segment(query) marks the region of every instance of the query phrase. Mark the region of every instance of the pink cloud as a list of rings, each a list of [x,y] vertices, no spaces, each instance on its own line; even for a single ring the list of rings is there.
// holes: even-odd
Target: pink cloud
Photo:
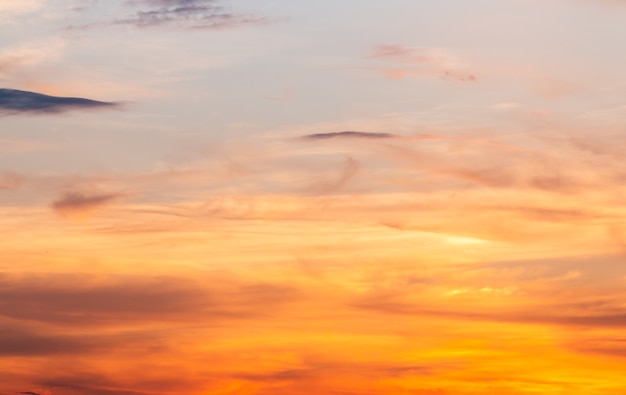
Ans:
[[[466,70],[466,62],[446,49],[442,48],[426,47],[410,47],[394,44],[384,44],[374,47],[368,58],[380,62],[385,62],[387,65],[380,67],[374,67],[373,69],[381,72],[389,78],[394,79],[399,79],[407,77],[438,77],[444,80],[452,81],[471,82],[477,81],[477,76]]]

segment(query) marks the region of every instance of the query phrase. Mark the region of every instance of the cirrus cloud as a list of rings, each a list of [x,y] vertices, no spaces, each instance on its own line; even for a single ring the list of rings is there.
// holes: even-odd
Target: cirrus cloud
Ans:
[[[146,27],[169,26],[188,29],[217,29],[264,22],[267,19],[252,13],[242,13],[229,10],[219,4],[214,0],[138,0],[129,2],[133,4],[143,5],[147,7],[125,18],[115,20],[115,24],[133,25],[137,27]]]

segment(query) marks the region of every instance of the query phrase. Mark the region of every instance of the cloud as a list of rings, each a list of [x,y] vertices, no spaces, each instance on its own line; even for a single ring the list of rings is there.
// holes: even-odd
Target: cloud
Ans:
[[[27,328],[16,326],[9,326],[5,325],[0,327],[0,356],[32,356],[81,354],[86,352],[105,349],[119,342],[119,340],[111,336],[107,339],[100,336],[71,335],[59,334],[41,334]]]
[[[169,26],[188,29],[217,29],[266,22],[266,18],[253,14],[240,13],[228,10],[217,4],[217,0],[136,0],[129,3],[143,5],[149,7],[126,18],[117,20],[114,24],[125,24],[140,27],[146,27]]]
[[[455,70],[443,70],[440,75],[440,78],[446,80],[453,80],[463,82],[473,82],[477,81],[477,77],[473,74],[466,72]]]
[[[388,133],[375,133],[371,132],[349,131],[343,131],[341,132],[319,133],[302,136],[302,139],[307,140],[324,140],[340,138],[363,139],[385,139],[397,137],[395,135]]]
[[[122,197],[123,195],[119,193],[101,194],[89,195],[78,192],[70,192],[67,193],[59,199],[53,202],[51,206],[58,214],[65,216],[80,216],[92,213],[96,210]]]
[[[594,311],[590,308],[585,308],[581,305],[578,310],[570,314],[562,313],[573,305],[566,303],[549,306],[542,305],[507,311],[489,310],[483,306],[477,311],[470,308],[460,309],[452,309],[440,306],[409,303],[397,300],[377,300],[373,298],[367,298],[352,305],[359,309],[371,310],[386,314],[393,314],[438,317],[448,319],[464,321],[468,320],[475,321],[551,325],[569,327],[584,327],[588,329],[626,328],[626,310],[618,308]],[[449,295],[456,295],[468,292],[465,290],[459,290],[464,292],[447,293]],[[590,305],[597,307],[599,303]]]
[[[320,180],[308,188],[314,194],[325,194],[335,192],[340,190],[348,184],[358,173],[360,169],[360,163],[351,157],[347,157],[339,170],[339,175],[333,175],[332,179]]]
[[[240,378],[245,380],[254,381],[266,382],[279,381],[294,381],[296,380],[301,381],[304,379],[310,378],[312,375],[310,370],[302,369],[296,369],[267,373],[257,374],[247,373],[236,374],[232,377]]]
[[[33,92],[4,88],[0,90],[0,114],[8,115],[23,114],[49,114],[62,113],[73,110],[87,110],[120,107],[119,103],[97,101],[88,99],[71,97],[57,97]]]
[[[441,48],[424,47],[418,48],[410,47],[394,44],[383,44],[374,47],[369,58],[378,59],[391,60],[396,62],[409,63],[427,63],[442,64],[450,66],[456,65],[459,61],[457,57],[449,53],[448,51]]]
[[[466,66],[464,61],[444,48],[422,47],[409,47],[396,44],[382,44],[374,47],[369,56],[370,59],[387,63],[387,66],[373,68],[381,72],[390,78],[396,79],[411,76],[422,77],[437,76],[441,79],[450,81],[469,82],[475,82],[479,79],[474,74],[465,70]]]
[[[147,379],[144,371],[132,378],[126,378],[121,375],[106,374],[104,369],[96,372],[86,370],[80,371],[67,369],[60,374],[47,374],[42,378],[36,381],[35,385],[48,388],[62,388],[69,393],[79,395],[144,395],[190,393],[181,389],[192,390],[197,384],[190,381],[190,377],[183,377],[175,371],[161,372],[158,378]]]
[[[186,320],[197,321],[199,316],[208,322],[220,319],[243,319],[263,315],[294,296],[294,290],[288,287],[269,284],[252,284],[240,283],[224,278],[213,278],[214,285],[207,287],[190,279],[164,276],[149,278],[122,276],[103,279],[86,275],[32,275],[24,277],[5,275],[0,277],[0,315],[27,322],[31,321],[71,326],[78,325],[115,325],[133,322],[166,322]]]

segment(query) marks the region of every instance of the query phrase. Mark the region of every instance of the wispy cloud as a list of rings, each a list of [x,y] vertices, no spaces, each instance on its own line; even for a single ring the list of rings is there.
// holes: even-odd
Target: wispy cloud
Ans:
[[[402,78],[410,76],[435,76],[444,80],[467,82],[474,82],[478,80],[477,76],[474,73],[467,71],[467,66],[465,61],[448,50],[443,48],[423,47],[409,47],[397,44],[383,44],[375,46],[369,56],[369,59],[380,62],[384,62],[385,66],[373,68],[381,72],[390,78]]]
[[[116,108],[122,106],[118,103],[97,101],[89,99],[72,97],[63,97],[51,96],[39,93],[12,89],[0,89],[0,114],[8,115],[25,114],[49,114],[62,113],[74,110],[87,110],[111,108]]]
[[[425,47],[409,47],[397,44],[382,44],[374,47],[370,55],[371,58],[376,59],[389,60],[397,62],[413,64],[440,64],[450,66],[458,65],[459,59],[448,51],[441,48]]]
[[[341,132],[319,133],[302,136],[302,139],[307,140],[320,140],[335,139],[339,138],[341,139],[345,138],[360,139],[383,139],[394,138],[395,135],[388,133],[365,132],[357,131],[343,131]]]
[[[58,213],[64,216],[80,216],[91,213],[96,210],[122,197],[124,195],[119,193],[97,194],[86,194],[78,192],[68,192],[60,198],[52,203],[51,207]]]
[[[125,24],[140,27],[147,27],[168,26],[189,29],[215,29],[262,23],[268,20],[260,15],[232,11],[221,5],[215,0],[136,0],[129,3],[147,7],[128,17],[116,20],[114,24]]]
[[[360,163],[351,157],[347,157],[339,170],[338,174],[331,179],[324,180],[320,180],[310,187],[310,191],[315,194],[323,194],[335,192],[340,190],[344,187],[358,174],[360,167]]]

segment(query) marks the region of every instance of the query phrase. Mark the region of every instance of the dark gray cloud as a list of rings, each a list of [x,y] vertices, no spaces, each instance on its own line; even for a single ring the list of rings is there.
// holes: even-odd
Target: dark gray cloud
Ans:
[[[320,133],[302,136],[303,139],[308,140],[322,140],[340,138],[367,139],[387,139],[396,137],[395,135],[388,133],[360,132],[362,131],[344,131],[340,132]]]
[[[68,192],[59,199],[52,203],[51,207],[60,214],[65,215],[78,215],[90,212],[114,201],[122,197],[124,195],[118,193],[102,194],[89,195],[77,192]]]
[[[62,113],[74,110],[90,110],[120,107],[120,103],[97,101],[83,98],[67,97],[57,97],[33,92],[11,89],[2,88],[0,91],[0,115],[27,114],[37,113],[38,114],[47,114]]]
[[[141,27],[170,26],[180,28],[199,29],[214,29],[261,23],[267,20],[259,15],[231,11],[222,6],[215,0],[135,0],[128,3],[146,7],[145,8],[128,17],[115,21],[116,24],[126,24]]]

